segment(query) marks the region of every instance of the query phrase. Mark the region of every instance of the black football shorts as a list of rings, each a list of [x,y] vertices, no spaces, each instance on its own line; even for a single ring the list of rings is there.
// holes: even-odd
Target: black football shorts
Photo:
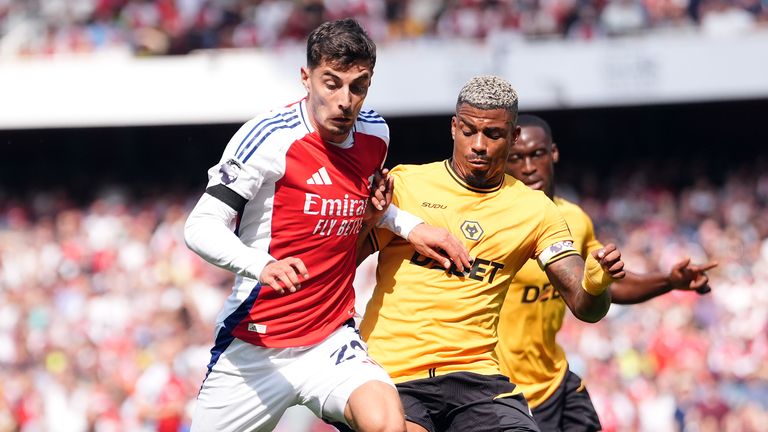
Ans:
[[[428,378],[404,382],[397,385],[406,416],[406,420],[417,424],[432,432],[461,432],[540,431],[533,419],[524,396],[504,375],[484,375],[467,372],[458,372]]]
[[[599,418],[581,378],[569,370],[555,393],[543,403],[532,410],[534,418],[543,432],[593,432],[602,430]]]

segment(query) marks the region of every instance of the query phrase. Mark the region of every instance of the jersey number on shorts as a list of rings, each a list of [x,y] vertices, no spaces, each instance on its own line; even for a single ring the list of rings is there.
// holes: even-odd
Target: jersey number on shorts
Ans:
[[[357,350],[361,351],[367,355],[365,349],[359,341],[353,340],[349,344],[345,344],[333,352],[330,357],[336,356],[336,360],[335,364],[337,365],[345,361],[350,360],[356,357],[354,351]],[[347,353],[349,347],[351,353],[345,357]]]

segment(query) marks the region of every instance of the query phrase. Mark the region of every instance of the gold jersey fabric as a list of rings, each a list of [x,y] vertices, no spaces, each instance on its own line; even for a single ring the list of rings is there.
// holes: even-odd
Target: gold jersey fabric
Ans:
[[[377,272],[377,284],[360,327],[362,336],[368,343],[370,355],[386,369],[396,383],[461,371],[489,374],[501,373],[495,351],[499,313],[511,278],[526,261],[544,252],[543,256],[551,256],[549,263],[577,252],[571,248],[571,235],[565,222],[554,204],[543,193],[534,191],[508,175],[499,186],[488,189],[474,188],[462,181],[447,161],[421,165],[401,165],[390,171],[395,180],[394,205],[422,218],[426,223],[446,228],[464,243],[474,260],[472,268],[462,274],[455,270],[447,271],[434,261],[418,254],[410,244],[386,230],[375,229],[369,238],[376,249],[380,250]]]
[[[501,312],[497,350],[502,372],[521,388],[531,407],[536,407],[549,398],[560,384],[568,369],[566,357],[562,348],[556,341],[556,335],[562,326],[566,305],[559,293],[551,284],[546,274],[535,261],[529,260],[515,276],[511,284]],[[574,238],[574,246],[584,259],[590,251],[603,247],[595,237],[592,221],[580,207],[560,197],[555,197],[554,201],[567,223]]]

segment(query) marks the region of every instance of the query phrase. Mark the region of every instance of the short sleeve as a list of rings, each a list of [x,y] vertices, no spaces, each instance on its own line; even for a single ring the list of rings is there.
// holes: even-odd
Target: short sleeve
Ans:
[[[551,200],[547,199],[542,215],[535,247],[535,257],[542,268],[546,267],[549,264],[569,255],[573,255],[578,253],[574,246],[572,235],[564,219],[555,205]]]
[[[280,150],[280,142],[287,141],[279,133],[268,137],[262,132],[264,120],[260,118],[255,118],[243,125],[231,138],[220,161],[208,170],[208,189],[223,185],[244,199],[249,200],[253,198],[261,187],[263,183],[273,177],[279,176],[280,168],[284,166],[284,151]]]
[[[208,189],[221,185],[225,186],[244,199],[251,200],[263,183],[264,175],[252,166],[243,164],[235,158],[229,158],[210,168],[208,172],[209,180],[207,187]]]

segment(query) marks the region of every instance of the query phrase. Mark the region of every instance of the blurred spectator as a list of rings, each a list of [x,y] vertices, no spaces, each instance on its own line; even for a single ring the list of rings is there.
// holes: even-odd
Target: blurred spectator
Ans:
[[[598,8],[593,4],[585,1],[581,6],[575,9],[566,30],[566,36],[571,39],[582,40],[591,40],[601,38],[607,34],[602,22],[600,21]]]
[[[603,27],[608,35],[625,35],[639,32],[648,27],[647,14],[643,4],[638,0],[610,0],[602,11],[600,18]]]
[[[700,5],[699,16],[700,16],[702,32],[709,36],[717,37],[728,36],[747,32],[755,27],[755,16],[747,10],[728,0],[703,0]]]
[[[437,20],[436,31],[437,35],[447,38],[483,39],[495,33],[519,27],[515,8],[506,2],[495,0],[457,0],[445,2],[446,6],[441,12]]]

